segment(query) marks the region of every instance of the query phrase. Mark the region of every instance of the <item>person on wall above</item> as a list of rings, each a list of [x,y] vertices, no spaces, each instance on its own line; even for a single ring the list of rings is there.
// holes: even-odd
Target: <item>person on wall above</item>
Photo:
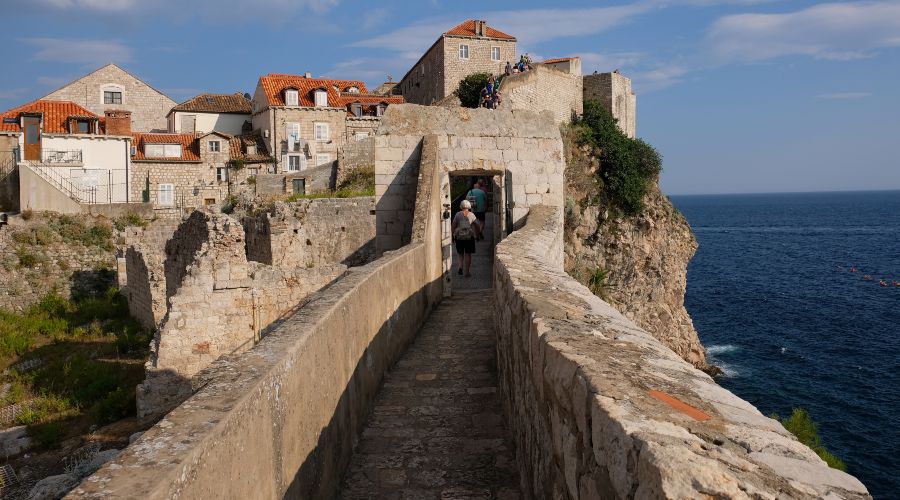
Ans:
[[[471,207],[471,203],[467,200],[463,200],[460,204],[460,210],[454,217],[451,226],[451,231],[455,244],[458,256],[458,260],[459,266],[457,274],[470,277],[471,260],[476,248],[475,242],[478,235],[476,223],[476,216],[470,211]]]
[[[507,61],[506,64],[504,72],[505,75],[508,76],[512,74],[512,67],[509,61]]]

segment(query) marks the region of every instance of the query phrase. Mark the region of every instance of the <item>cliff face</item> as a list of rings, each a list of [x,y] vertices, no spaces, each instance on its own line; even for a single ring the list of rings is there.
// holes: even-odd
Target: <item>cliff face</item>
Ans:
[[[587,147],[574,146],[572,140],[567,140],[565,263],[566,271],[670,348],[681,357],[699,368],[708,370],[705,352],[684,305],[687,265],[697,249],[696,241],[688,223],[654,184],[644,199],[644,211],[638,216],[624,216],[603,202],[602,191],[595,180],[599,164],[594,151]]]

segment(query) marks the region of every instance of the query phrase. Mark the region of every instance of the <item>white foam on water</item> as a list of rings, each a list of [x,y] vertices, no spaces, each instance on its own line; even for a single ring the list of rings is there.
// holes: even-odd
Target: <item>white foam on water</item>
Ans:
[[[711,345],[706,347],[707,355],[714,356],[726,353],[730,353],[739,350],[739,346],[729,344],[727,345]]]

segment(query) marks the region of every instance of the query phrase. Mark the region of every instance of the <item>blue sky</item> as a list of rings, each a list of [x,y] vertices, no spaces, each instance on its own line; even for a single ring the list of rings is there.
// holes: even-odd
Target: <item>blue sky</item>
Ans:
[[[201,92],[253,92],[258,76],[271,72],[291,72],[361,79],[374,86],[390,74],[398,80],[440,33],[466,19],[479,18],[519,38],[519,49],[537,58],[581,55],[586,71],[619,69],[634,79],[638,97],[638,134],[659,149],[664,158],[663,188],[668,194],[883,189],[900,189],[900,163],[895,145],[900,141],[900,0],[826,3],[795,0],[644,0],[629,2],[445,1],[441,0],[364,2],[341,0],[0,0],[5,21],[0,52],[5,67],[0,82],[0,108],[6,109],[41,96],[105,63],[116,62],[179,101]]]

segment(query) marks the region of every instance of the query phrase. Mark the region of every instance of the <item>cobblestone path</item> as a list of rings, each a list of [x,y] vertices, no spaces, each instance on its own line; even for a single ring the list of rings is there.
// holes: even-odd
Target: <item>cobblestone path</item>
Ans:
[[[492,296],[489,290],[460,289],[454,286],[454,297],[444,300],[431,315],[414,341],[386,377],[344,480],[340,499],[517,499],[519,480],[514,450],[498,398],[495,359],[495,339],[492,320]],[[483,258],[473,261],[472,278],[490,276],[492,259]],[[481,255],[493,255],[490,242],[478,242]]]

